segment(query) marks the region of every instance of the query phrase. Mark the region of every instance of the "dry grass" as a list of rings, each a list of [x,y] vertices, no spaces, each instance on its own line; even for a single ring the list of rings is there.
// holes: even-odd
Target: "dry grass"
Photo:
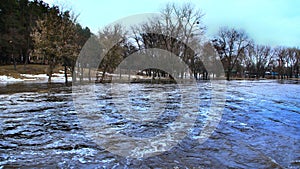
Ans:
[[[40,74],[47,74],[49,65],[47,65],[29,64],[25,66],[23,65],[17,65],[16,70],[14,70],[14,66],[12,65],[10,65],[0,66],[0,75],[4,75],[9,76],[16,78],[21,78],[20,74],[35,74],[33,75]],[[55,74],[56,73],[60,70],[63,70],[63,67],[59,66],[57,66],[54,70]]]

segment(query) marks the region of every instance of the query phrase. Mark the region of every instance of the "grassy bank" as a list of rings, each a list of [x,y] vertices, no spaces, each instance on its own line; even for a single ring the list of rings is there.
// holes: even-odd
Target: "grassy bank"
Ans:
[[[14,70],[14,66],[12,65],[10,65],[0,66],[0,75],[4,75],[9,76],[16,78],[21,78],[20,74],[31,74],[35,75],[40,74],[47,74],[49,65],[28,64],[26,66],[22,65],[18,65],[16,66],[16,70]],[[54,73],[58,73],[60,71],[58,70],[63,70],[63,68],[62,66],[58,66],[54,69]]]

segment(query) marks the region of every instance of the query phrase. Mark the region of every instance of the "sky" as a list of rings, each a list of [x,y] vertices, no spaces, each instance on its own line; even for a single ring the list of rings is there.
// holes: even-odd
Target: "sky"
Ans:
[[[97,33],[98,30],[109,24],[125,17],[137,14],[150,13],[155,13],[160,11],[166,3],[170,2],[179,3],[187,2],[193,4],[196,8],[201,10],[205,14],[203,21],[207,29],[206,34],[208,38],[212,37],[216,35],[220,27],[226,26],[244,30],[254,41],[257,44],[276,46],[300,47],[300,1],[296,0],[43,0],[51,5],[55,4],[61,6],[65,9],[71,9],[77,14],[79,14],[78,21],[81,25],[89,27],[93,33]]]

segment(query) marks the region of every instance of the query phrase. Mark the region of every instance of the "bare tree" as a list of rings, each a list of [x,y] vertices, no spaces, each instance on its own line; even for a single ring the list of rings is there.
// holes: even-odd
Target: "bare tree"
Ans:
[[[265,73],[267,70],[267,69],[273,61],[274,59],[274,51],[270,46],[262,45],[250,45],[248,49],[243,60],[246,66],[246,70],[250,73],[249,74],[253,73],[255,74],[257,78],[262,77],[264,78],[265,77]]]
[[[299,49],[295,48],[288,48],[287,51],[287,58],[286,58],[288,70],[288,74],[291,79],[293,76],[294,75],[296,75],[296,78],[297,76],[296,74],[300,73],[299,72]]]
[[[294,66],[295,68],[295,74],[296,76],[294,77],[299,78],[299,74],[300,60],[300,49],[298,48],[297,47],[296,54],[296,61]]]
[[[203,79],[208,79],[209,74],[212,74],[214,79],[214,77],[220,77],[222,73],[220,69],[222,69],[222,65],[221,64],[220,59],[216,50],[211,42],[206,42],[201,47],[201,51],[199,57],[196,57],[196,66],[198,69],[198,73],[202,72],[203,76],[202,74]]]
[[[239,59],[244,53],[247,47],[251,44],[251,40],[250,40],[245,32],[241,30],[237,30],[233,28],[222,27],[224,28],[220,28],[219,32],[216,38],[212,41],[214,45],[214,46],[218,52],[221,60],[222,60],[224,67],[226,70],[226,76],[227,80],[230,80],[231,75],[234,68],[237,64]]]
[[[161,11],[161,15],[157,18],[153,18],[148,22],[143,24],[138,27],[133,27],[132,31],[134,34],[133,39],[135,40],[136,46],[138,46],[139,50],[144,49],[156,47],[157,48],[163,49],[175,54],[180,57],[183,61],[189,65],[191,70],[195,73],[195,58],[196,54],[194,49],[197,48],[200,41],[203,36],[205,28],[201,22],[204,15],[201,11],[196,9],[190,4],[184,4],[180,6],[173,3],[168,3]],[[180,76],[183,77],[183,69]]]
[[[275,48],[275,52],[277,63],[277,67],[278,75],[280,79],[284,79],[286,74],[286,60],[288,55],[287,53],[287,49],[283,47],[277,47]]]
[[[127,32],[124,30],[120,24],[115,24],[117,25],[108,26],[103,29],[103,30],[99,31],[99,37],[100,47],[102,51],[100,52],[103,54],[103,58],[100,64],[100,68],[102,69],[102,75],[100,81],[101,82],[103,82],[105,75],[108,71],[113,71],[121,61],[122,61],[124,52],[122,47],[125,43],[126,36]]]

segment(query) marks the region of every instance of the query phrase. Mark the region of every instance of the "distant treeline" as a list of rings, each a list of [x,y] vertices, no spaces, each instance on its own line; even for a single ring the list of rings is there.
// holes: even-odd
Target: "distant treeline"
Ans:
[[[188,69],[176,67],[177,63],[165,63],[174,65],[174,72],[167,72],[178,78],[185,78],[206,79],[223,76],[225,75],[228,81],[231,77],[250,78],[299,78],[300,54],[300,50],[296,47],[273,47],[266,45],[258,45],[249,37],[245,31],[233,28],[221,27],[218,33],[213,37],[207,38],[205,35],[205,26],[202,21],[204,16],[201,10],[195,9],[193,5],[189,4],[178,5],[176,4],[168,4],[161,10],[159,18],[153,18],[142,24],[133,26],[130,30],[126,29],[121,25],[109,26],[99,32],[96,38],[102,49],[108,48],[109,44],[117,44],[107,52],[100,65],[102,72],[101,82],[104,78],[106,72],[112,73],[122,61],[125,58],[134,53],[145,54],[146,49],[156,48],[166,50],[178,56],[188,65]],[[142,74],[155,78],[164,77],[166,72],[156,69],[136,70],[139,69],[132,66],[126,69],[131,70],[139,71]],[[87,68],[93,65],[84,63],[76,66]],[[150,53],[146,53],[150,57],[157,57],[159,53]],[[146,65],[143,61],[136,59],[135,62]],[[78,71],[80,76],[83,72]],[[161,64],[159,60],[157,64]]]
[[[90,28],[83,28],[76,22],[76,16],[69,11],[61,11],[57,6],[51,7],[42,1],[14,0],[2,0],[0,4],[0,64],[19,64],[36,63],[49,65],[49,82],[51,79],[52,71],[55,66],[59,64],[65,66],[65,72],[70,71],[81,80],[83,79],[84,70],[93,68],[99,65],[94,65],[88,61],[99,58],[103,58],[99,66],[102,73],[101,82],[104,78],[106,73],[110,73],[114,71],[123,59],[134,53],[138,52],[142,55],[145,49],[157,48],[166,50],[180,57],[188,66],[189,77],[208,79],[212,76],[217,77],[222,75],[220,68],[224,69],[225,74],[228,80],[232,77],[253,77],[258,78],[266,76],[276,78],[284,78],[299,77],[300,56],[300,50],[296,47],[272,47],[265,45],[257,45],[243,30],[239,30],[234,28],[222,27],[214,37],[208,39],[205,35],[205,26],[202,22],[204,16],[201,10],[195,9],[193,5],[189,4],[178,5],[176,4],[168,4],[161,10],[159,18],[153,18],[140,25],[133,25],[128,31],[121,25],[108,26],[99,31],[97,35],[93,36],[95,41],[92,45],[98,45],[99,49],[97,55],[91,51],[85,51],[86,58],[79,64],[75,65],[75,62],[83,46],[91,36]],[[155,69],[149,68],[140,73],[150,76],[165,76],[165,72]],[[187,77],[187,69],[174,68],[176,73],[168,72],[174,76],[183,78]],[[150,57],[155,57],[158,53],[146,54]],[[128,69],[134,69],[134,67],[128,67]]]

